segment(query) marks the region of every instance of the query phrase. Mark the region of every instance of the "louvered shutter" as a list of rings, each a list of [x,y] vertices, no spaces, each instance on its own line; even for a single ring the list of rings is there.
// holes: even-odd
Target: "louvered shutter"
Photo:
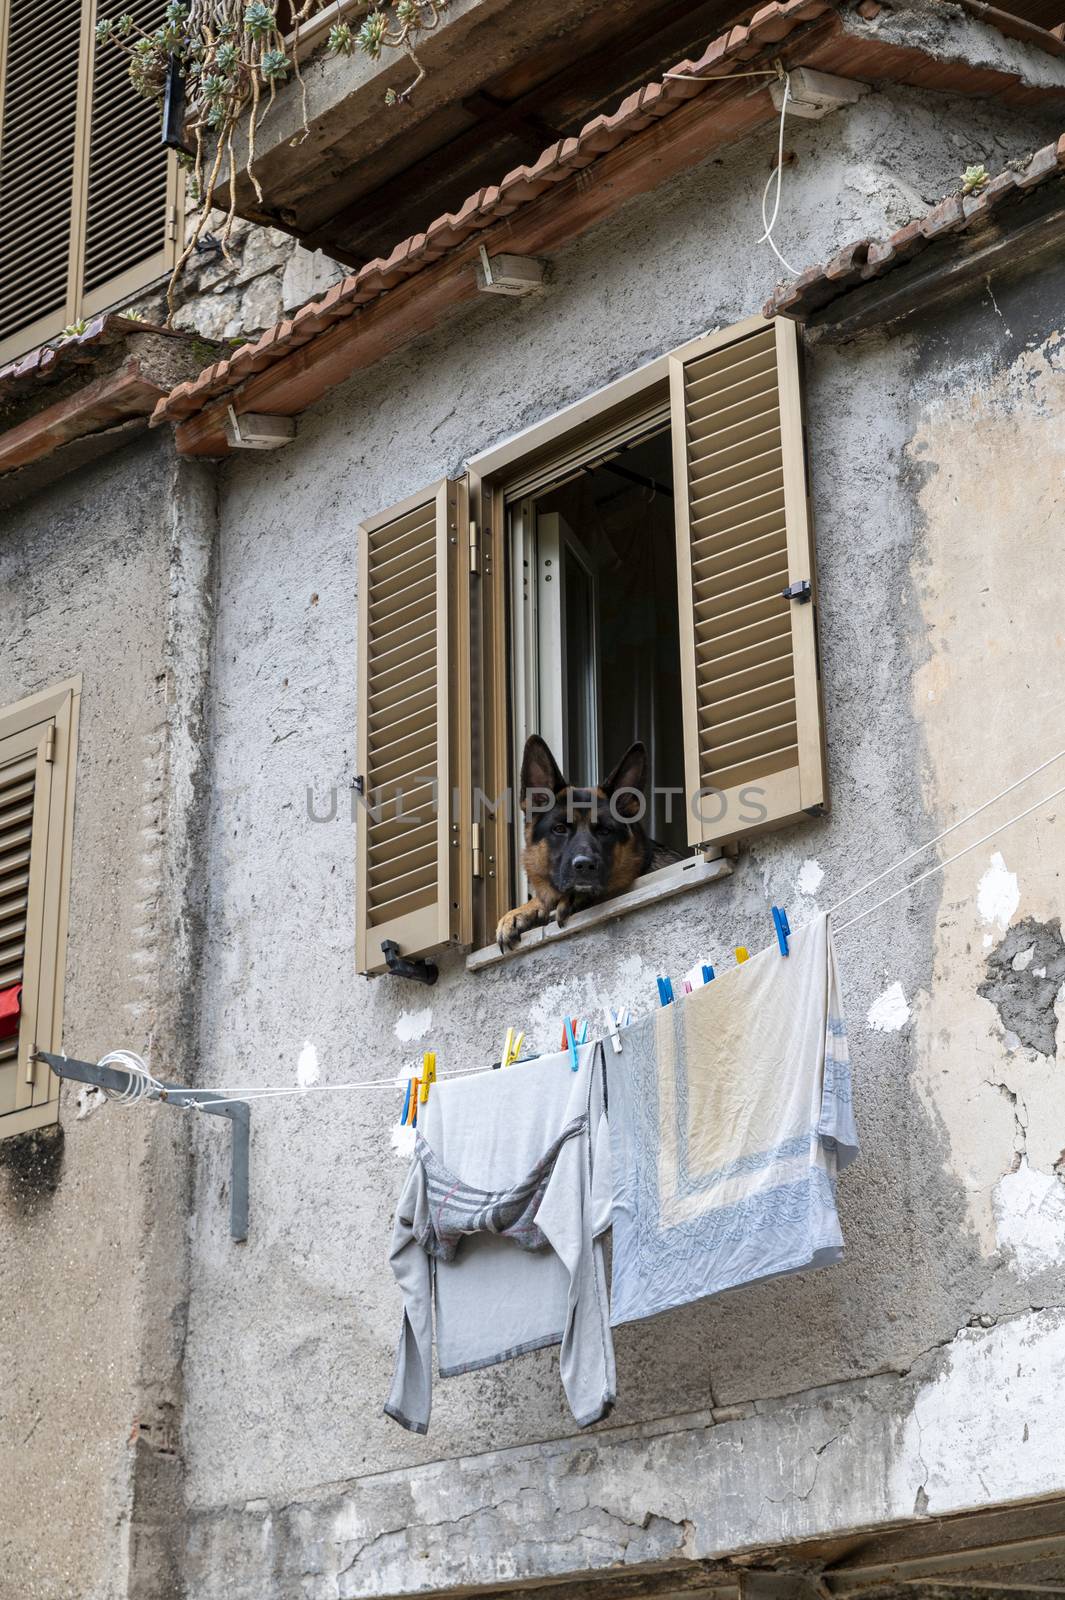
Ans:
[[[44,338],[66,323],[76,160],[82,0],[0,0],[0,317],[0,355],[15,335],[25,330],[25,349],[35,342],[34,329]]]
[[[93,314],[124,292],[132,292],[151,276],[161,274],[167,267],[167,208],[170,174],[168,155],[160,140],[160,113],[158,105],[140,96],[129,81],[127,56],[110,42],[94,48],[89,124],[87,191],[82,295],[85,314]],[[161,23],[165,7],[161,0],[125,0],[120,9],[148,33]]]
[[[457,924],[457,896],[451,892],[457,865],[451,862],[452,710],[457,652],[456,599],[458,584],[458,486],[446,481],[362,525],[359,532],[358,755],[363,792],[357,814],[357,968],[361,973],[384,970],[383,941],[395,941],[402,955],[415,956],[437,949],[451,938]]]
[[[29,1058],[35,1039],[41,984],[42,931],[46,899],[48,822],[51,784],[49,753],[49,724],[38,724],[0,742],[0,990],[22,984],[21,1019],[18,1035],[0,1040],[0,1136],[5,1132],[3,1118],[34,1104],[33,1072]]]
[[[16,1036],[0,1038],[0,1138],[40,1127],[57,1119],[58,1083],[43,1065],[33,1061],[34,1046],[55,1051],[60,1045],[71,830],[78,684],[67,684],[0,711],[0,991],[22,984],[20,1025]]]
[[[689,843],[716,844],[796,819],[826,802],[815,599],[801,602],[783,597],[787,586],[805,582],[815,594],[814,552],[807,505],[797,330],[790,321],[755,319],[690,345],[670,358],[670,388],[677,496],[677,540]]]

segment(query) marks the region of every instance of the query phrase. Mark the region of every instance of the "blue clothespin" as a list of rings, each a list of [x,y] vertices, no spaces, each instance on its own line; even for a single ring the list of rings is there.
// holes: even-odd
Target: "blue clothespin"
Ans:
[[[771,910],[781,956],[789,956],[788,940],[791,932],[785,909],[774,906]]]
[[[702,972],[704,984],[708,983],[714,979],[715,975],[713,967],[704,963],[702,966]]]
[[[663,1007],[673,1002],[674,996],[671,979],[667,977],[658,976],[657,983],[660,1003]]]
[[[568,1016],[565,1020],[565,1035],[571,1053],[572,1063],[571,1070],[575,1072],[579,1069],[579,1060],[573,1022]]]

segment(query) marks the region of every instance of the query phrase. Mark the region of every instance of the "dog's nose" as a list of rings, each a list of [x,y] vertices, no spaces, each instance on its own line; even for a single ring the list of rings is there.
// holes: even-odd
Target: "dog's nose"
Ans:
[[[589,855],[576,855],[572,861],[572,868],[576,876],[593,876],[596,866],[595,859]]]

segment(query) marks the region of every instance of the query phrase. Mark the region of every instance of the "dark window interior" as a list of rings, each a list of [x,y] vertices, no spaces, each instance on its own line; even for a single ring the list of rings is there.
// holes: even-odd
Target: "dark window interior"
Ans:
[[[672,452],[669,432],[666,428],[537,498],[537,518],[556,512],[579,543],[584,561],[566,552],[562,632],[564,640],[564,701],[567,712],[564,749],[555,752],[569,780],[582,785],[606,776],[629,745],[638,738],[648,747],[651,787],[682,789],[684,781]],[[646,826],[656,840],[681,854],[687,852],[684,806],[680,793],[669,804],[662,795],[650,795]],[[598,643],[593,667],[587,646],[593,637]],[[541,672],[553,670],[550,663],[542,662]],[[589,730],[589,697],[594,731]]]

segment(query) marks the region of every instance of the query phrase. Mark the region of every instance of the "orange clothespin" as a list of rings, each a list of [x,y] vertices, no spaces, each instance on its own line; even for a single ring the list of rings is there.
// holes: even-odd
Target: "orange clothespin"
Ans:
[[[423,1056],[423,1068],[420,1083],[419,1099],[422,1104],[428,1101],[431,1084],[437,1080],[435,1051],[426,1051]]]

